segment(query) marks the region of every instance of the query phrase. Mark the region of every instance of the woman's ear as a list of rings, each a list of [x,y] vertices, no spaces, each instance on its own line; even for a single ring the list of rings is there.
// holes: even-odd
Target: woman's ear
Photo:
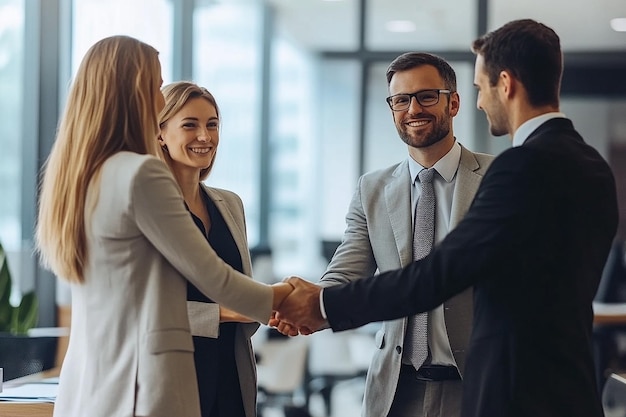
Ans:
[[[168,150],[167,145],[165,144],[163,139],[161,135],[160,134],[157,138],[158,141],[160,146],[164,152],[167,152]]]

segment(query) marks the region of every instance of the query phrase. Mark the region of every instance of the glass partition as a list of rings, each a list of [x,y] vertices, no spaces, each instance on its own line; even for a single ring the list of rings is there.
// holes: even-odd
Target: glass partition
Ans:
[[[159,56],[162,67],[162,77],[165,82],[170,82],[172,70],[173,12],[171,1],[167,0],[109,0],[105,1],[97,0],[73,0],[72,7],[73,20],[72,41],[72,74],[74,73],[87,50],[96,42],[105,37],[115,35],[126,35],[134,37],[155,47],[159,52]]]
[[[14,280],[19,280],[20,275],[19,270],[21,263],[20,254],[22,250],[22,219],[20,202],[22,197],[22,159],[25,154],[32,153],[33,150],[23,149],[22,130],[21,126],[24,92],[23,70],[24,36],[24,0],[0,0],[0,146],[2,150],[0,154],[0,220],[0,242],[6,251],[10,269]],[[14,294],[18,286],[13,285]]]

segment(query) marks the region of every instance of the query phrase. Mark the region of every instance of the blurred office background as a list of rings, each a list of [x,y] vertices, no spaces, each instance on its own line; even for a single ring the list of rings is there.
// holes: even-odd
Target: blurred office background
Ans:
[[[344,230],[344,217],[359,174],[406,159],[406,148],[398,138],[387,104],[386,67],[393,58],[406,51],[417,50],[438,54],[450,61],[457,73],[462,106],[454,127],[457,140],[472,150],[497,154],[510,145],[509,138],[491,138],[484,115],[476,109],[473,82],[473,55],[468,47],[474,38],[513,19],[530,17],[552,26],[560,36],[565,54],[562,109],[588,141],[600,151],[615,170],[620,197],[620,240],[626,239],[626,22],[626,3],[622,0],[527,0],[519,3],[506,0],[453,0],[434,2],[415,0],[0,0],[0,241],[9,253],[9,261],[16,282],[14,295],[35,288],[40,298],[40,326],[57,326],[58,305],[69,304],[67,288],[39,267],[33,253],[33,231],[36,213],[38,173],[50,149],[68,84],[87,48],[105,36],[127,33],[159,49],[165,83],[190,78],[214,92],[222,112],[221,140],[216,165],[206,183],[238,192],[245,204],[249,239],[255,258],[255,278],[269,282],[293,274],[316,281]]]

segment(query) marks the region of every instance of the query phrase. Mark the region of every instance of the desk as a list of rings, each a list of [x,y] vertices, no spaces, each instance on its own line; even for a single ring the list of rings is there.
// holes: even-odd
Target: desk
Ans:
[[[53,417],[53,403],[28,403],[6,402],[0,402],[0,415],[3,417]]]
[[[5,417],[53,417],[53,412],[54,404],[50,403],[32,402],[34,403],[22,402],[16,402],[0,401],[0,416]],[[54,369],[4,382],[3,388],[9,388],[13,386],[18,386],[26,383],[39,381],[43,379],[58,376],[60,371],[59,367]]]

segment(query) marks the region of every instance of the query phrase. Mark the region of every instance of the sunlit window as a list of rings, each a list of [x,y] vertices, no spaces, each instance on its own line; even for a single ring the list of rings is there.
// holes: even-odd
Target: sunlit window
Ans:
[[[105,37],[115,35],[126,35],[134,37],[155,47],[159,52],[159,56],[162,67],[162,76],[165,82],[171,81],[172,66],[173,12],[171,1],[167,0],[109,0],[105,1],[97,0],[73,0],[72,73],[76,70],[86,51],[96,42]]]
[[[22,153],[22,131],[21,126],[23,103],[24,0],[0,0],[0,110],[0,159],[0,225],[0,241],[9,255],[9,264],[16,277],[20,275],[14,270],[20,266],[19,258],[16,254],[20,252],[22,244],[21,229],[21,205]]]
[[[249,244],[253,246],[259,242],[259,141],[261,129],[260,122],[262,27],[261,2],[248,2],[214,3],[210,2],[205,5],[197,6],[194,15],[194,32],[193,73],[194,81],[208,89],[215,96],[221,112],[221,126],[219,147],[214,168],[206,181],[208,185],[235,191],[244,201]]]
[[[316,97],[314,86],[316,57],[297,47],[287,39],[277,36],[273,41],[271,70],[272,76],[270,134],[272,193],[270,203],[270,243],[273,249],[276,272],[281,277],[294,274],[317,280],[320,256],[319,233],[319,217],[316,205],[317,200],[315,194],[320,177],[315,163],[319,156],[317,124],[314,122],[317,109],[314,104]]]

